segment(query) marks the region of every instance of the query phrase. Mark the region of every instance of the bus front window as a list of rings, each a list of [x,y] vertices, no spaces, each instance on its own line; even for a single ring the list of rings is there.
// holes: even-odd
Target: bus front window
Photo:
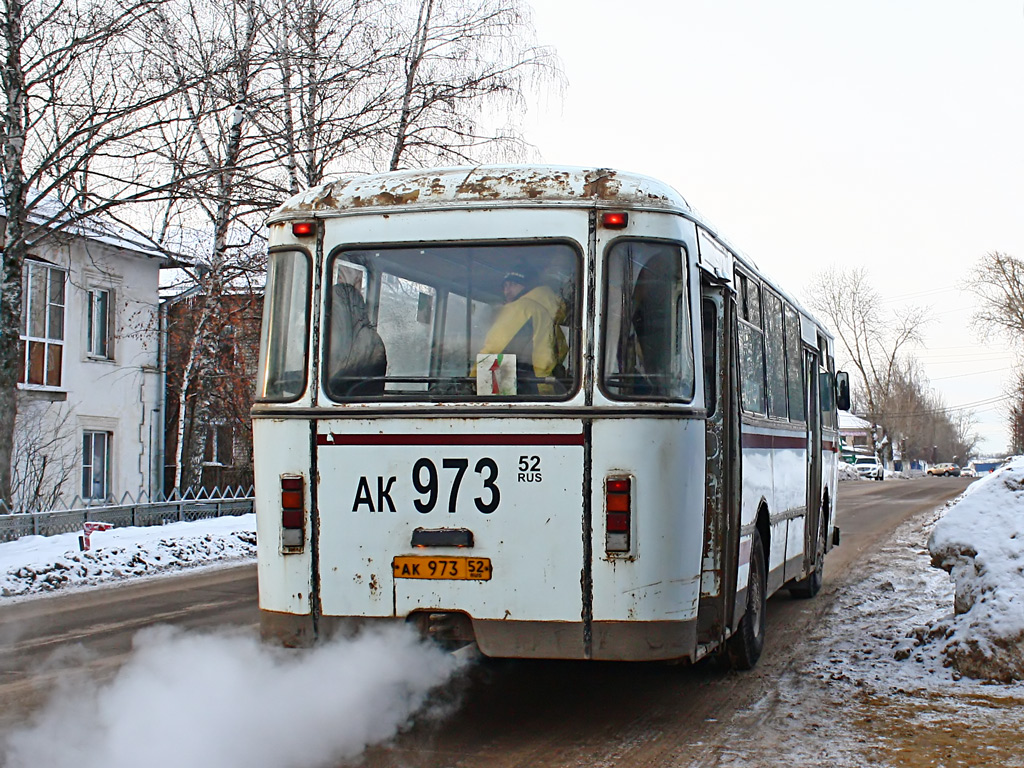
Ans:
[[[264,299],[259,366],[259,390],[256,395],[261,399],[281,401],[296,400],[305,391],[306,373],[306,356],[309,310],[310,270],[309,257],[301,251],[282,250],[270,252],[268,259],[268,268]]]
[[[602,385],[607,394],[616,399],[657,399],[692,400],[694,392],[694,367],[684,253],[680,245],[665,242],[621,240],[610,246],[605,266],[605,314],[603,352]]]
[[[574,320],[580,257],[578,249],[566,243],[549,242],[340,250],[333,254],[330,267],[332,290],[327,293],[324,391],[333,399],[475,400],[486,399],[563,399],[577,389],[578,322]]]

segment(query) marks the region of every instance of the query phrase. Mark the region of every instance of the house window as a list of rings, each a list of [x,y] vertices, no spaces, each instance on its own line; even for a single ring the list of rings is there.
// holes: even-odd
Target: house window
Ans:
[[[208,465],[231,466],[233,462],[233,427],[228,424],[209,424],[207,428],[207,436],[203,462]]]
[[[110,291],[103,289],[90,289],[88,293],[87,314],[87,354],[92,357],[97,357],[107,359],[111,357],[110,340],[109,335],[111,298]]]
[[[105,499],[109,498],[111,444],[112,434],[108,432],[94,431],[84,431],[83,436],[83,465],[82,498],[87,499]]]
[[[34,386],[61,387],[62,363],[64,344],[65,285],[66,274],[65,270],[33,261],[26,261],[24,271],[23,302],[23,325],[21,331],[21,366],[19,372],[19,383]]]

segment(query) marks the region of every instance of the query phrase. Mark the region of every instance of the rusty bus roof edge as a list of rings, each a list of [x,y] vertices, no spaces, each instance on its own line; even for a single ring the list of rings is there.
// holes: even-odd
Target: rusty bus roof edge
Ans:
[[[320,218],[362,213],[409,212],[420,210],[513,207],[624,207],[662,211],[673,211],[693,216],[694,212],[683,196],[668,184],[648,176],[611,169],[545,165],[487,165],[483,166],[421,169],[368,175],[326,183],[289,198],[268,217],[268,225],[300,215]]]

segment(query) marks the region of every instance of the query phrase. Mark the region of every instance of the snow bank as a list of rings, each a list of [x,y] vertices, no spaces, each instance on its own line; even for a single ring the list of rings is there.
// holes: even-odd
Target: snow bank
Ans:
[[[860,480],[860,477],[853,465],[849,464],[844,461],[838,461],[838,480],[842,481],[847,480]]]
[[[256,557],[255,514],[251,514],[190,522],[173,523],[165,526],[127,527],[91,533],[89,551],[80,551],[78,532],[46,537],[31,536],[0,544],[0,597],[12,597],[51,592],[71,586],[90,585],[216,563],[235,562]]]
[[[1017,457],[995,472],[972,484],[951,506],[944,518],[935,527],[928,543],[932,565],[949,572],[955,584],[954,616],[931,629],[931,636],[943,638],[946,661],[965,676],[1001,682],[1024,680],[1024,457]]]

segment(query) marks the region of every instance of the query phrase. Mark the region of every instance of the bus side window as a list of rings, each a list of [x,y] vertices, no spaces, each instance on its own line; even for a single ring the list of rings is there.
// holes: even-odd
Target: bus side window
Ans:
[[[663,397],[691,399],[694,391],[694,367],[683,250],[679,245],[653,241],[621,241],[610,247],[606,270],[606,304],[603,384],[612,397]]]

